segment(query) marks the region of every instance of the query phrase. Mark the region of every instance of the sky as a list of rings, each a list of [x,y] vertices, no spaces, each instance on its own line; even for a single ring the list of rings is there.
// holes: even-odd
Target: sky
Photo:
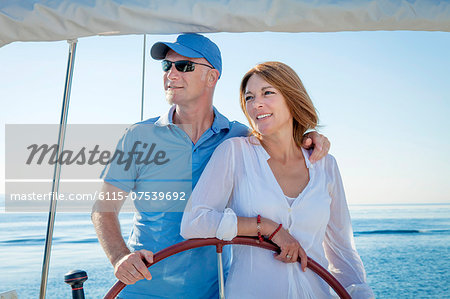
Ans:
[[[450,77],[450,32],[375,31],[370,32],[308,33],[229,33],[207,34],[221,49],[223,61],[223,73],[215,92],[214,105],[230,119],[248,124],[239,106],[239,84],[244,73],[260,61],[276,60],[288,64],[299,74],[319,114],[319,132],[327,136],[332,143],[330,152],[338,161],[349,204],[450,203]],[[78,124],[131,124],[140,120],[143,37],[137,35],[82,38],[78,40],[68,122]],[[5,124],[59,124],[69,44],[65,41],[57,42],[16,42],[0,48],[0,115],[2,129],[0,133],[0,193],[4,193],[5,177]],[[164,97],[160,62],[151,59],[149,53],[151,45],[158,41],[174,41],[176,35],[147,35],[144,119],[165,113],[169,106]]]

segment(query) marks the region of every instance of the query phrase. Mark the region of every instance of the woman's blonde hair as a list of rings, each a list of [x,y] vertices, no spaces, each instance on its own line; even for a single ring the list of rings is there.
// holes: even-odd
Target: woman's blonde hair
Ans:
[[[258,64],[245,74],[241,82],[240,89],[240,101],[241,107],[248,120],[251,125],[253,130],[252,134],[259,139],[262,136],[256,130],[247,112],[246,107],[245,95],[247,83],[251,76],[256,74],[262,78],[282,94],[293,118],[293,139],[300,148],[304,133],[308,130],[316,128],[318,121],[318,117],[314,106],[303,85],[302,81],[293,69],[284,63],[273,61]]]

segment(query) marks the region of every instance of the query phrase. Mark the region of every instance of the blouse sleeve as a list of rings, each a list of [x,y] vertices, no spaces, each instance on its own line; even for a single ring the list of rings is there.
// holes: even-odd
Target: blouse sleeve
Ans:
[[[332,273],[345,288],[353,298],[375,298],[370,286],[366,282],[366,276],[363,264],[356,250],[354,242],[352,226],[342,181],[336,161],[330,154],[327,158],[327,173],[330,179],[328,186],[329,193],[332,199],[330,207],[330,219],[326,231],[324,242],[324,247],[326,256],[329,262],[329,269]]]
[[[208,238],[215,237],[219,239],[230,240],[234,238],[237,234],[237,217],[233,210],[226,208],[231,195],[234,183],[234,173],[235,165],[234,146],[231,140],[227,140],[218,147],[216,149],[201,176],[191,195],[184,212],[181,224],[181,236],[186,239],[195,238]]]

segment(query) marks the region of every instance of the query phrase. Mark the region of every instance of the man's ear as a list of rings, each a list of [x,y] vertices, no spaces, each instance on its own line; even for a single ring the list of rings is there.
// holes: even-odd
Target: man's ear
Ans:
[[[212,87],[215,86],[215,85],[219,78],[219,71],[216,69],[211,69],[208,74],[208,76],[207,80],[208,86]]]

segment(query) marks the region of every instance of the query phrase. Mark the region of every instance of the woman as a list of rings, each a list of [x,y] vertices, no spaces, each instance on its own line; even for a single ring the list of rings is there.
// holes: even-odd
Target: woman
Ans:
[[[182,220],[181,235],[185,238],[202,238],[215,237],[229,241],[236,236],[265,236],[281,247],[281,253],[275,256],[267,250],[248,246],[233,246],[233,259],[226,285],[226,298],[327,298],[332,297],[329,287],[314,273],[306,269],[306,254],[325,267],[329,268],[354,298],[369,298],[374,296],[370,288],[366,283],[364,267],[355,249],[349,213],[339,172],[335,159],[330,155],[312,165],[309,161],[309,152],[301,148],[301,139],[305,132],[316,127],[318,119],[315,109],[298,75],[288,66],[279,62],[266,62],[253,67],[243,78],[240,89],[241,107],[253,129],[252,136],[228,139],[216,149],[193,192]],[[302,264],[295,263],[300,255]]]

